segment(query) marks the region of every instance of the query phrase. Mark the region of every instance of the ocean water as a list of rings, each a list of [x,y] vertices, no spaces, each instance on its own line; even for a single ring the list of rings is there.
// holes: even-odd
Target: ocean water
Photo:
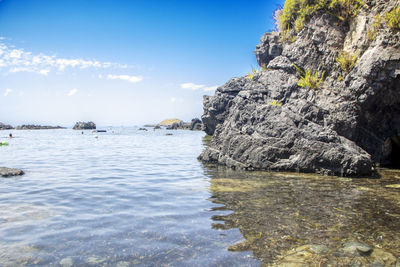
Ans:
[[[398,266],[393,263],[400,260],[400,170],[381,170],[381,179],[329,177],[307,174],[234,171],[220,166],[204,165],[196,159],[207,143],[204,132],[156,130],[140,131],[136,128],[115,128],[105,133],[92,133],[88,131],[58,130],[12,131],[15,138],[9,140],[9,146],[0,146],[0,166],[19,168],[27,172],[24,176],[0,179],[0,266],[257,266],[274,263],[278,265],[302,262],[305,266],[317,263],[323,266],[367,266],[380,262],[387,266]],[[360,242],[375,248],[370,256],[345,255],[341,249],[346,242]],[[293,253],[307,244],[327,247],[322,254],[304,256],[302,251]],[[0,137],[6,139],[10,131],[2,131]]]
[[[233,252],[226,250],[229,246],[244,239],[238,228],[223,230],[213,228],[213,216],[226,215],[233,211],[223,209],[221,204],[216,204],[211,200],[210,181],[206,167],[196,159],[203,149],[203,132],[183,131],[169,131],[174,135],[166,136],[167,130],[139,131],[135,128],[116,128],[105,133],[93,134],[89,131],[59,130],[31,130],[12,131],[15,138],[8,140],[9,146],[0,148],[0,166],[22,168],[27,174],[17,178],[0,178],[0,266],[89,266],[259,266],[260,262],[249,252]],[[7,137],[10,131],[2,131],[0,137]]]

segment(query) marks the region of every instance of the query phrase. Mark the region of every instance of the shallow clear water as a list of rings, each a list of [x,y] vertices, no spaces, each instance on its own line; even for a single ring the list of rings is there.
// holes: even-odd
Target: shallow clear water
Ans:
[[[231,245],[244,239],[238,229],[222,230],[212,229],[212,216],[228,214],[232,211],[218,211],[219,204],[214,204],[210,199],[210,179],[205,173],[205,168],[196,158],[203,148],[202,139],[204,132],[174,131],[172,136],[165,136],[166,130],[144,132],[133,128],[119,128],[104,134],[97,133],[98,139],[89,131],[61,130],[13,131],[14,139],[9,140],[9,147],[0,147],[0,166],[22,168],[27,174],[17,178],[0,178],[0,266],[29,265],[47,265],[158,266],[259,266],[260,262],[249,252],[231,252],[226,249]],[[9,132],[3,131],[0,137],[6,137]]]
[[[0,266],[242,266],[259,266],[263,263],[290,266],[301,264],[306,266],[398,266],[400,259],[400,170],[381,170],[381,179],[353,179],[293,173],[241,172],[218,166],[204,165],[196,159],[204,147],[204,133],[188,131],[169,131],[173,136],[166,136],[167,130],[142,132],[134,128],[119,128],[105,134],[67,130],[13,131],[14,139],[9,140],[9,146],[0,146],[0,166],[20,168],[27,173],[17,178],[0,178]],[[349,254],[343,248],[348,242],[360,242],[374,248],[369,255]],[[9,131],[2,131],[0,137],[7,137]]]

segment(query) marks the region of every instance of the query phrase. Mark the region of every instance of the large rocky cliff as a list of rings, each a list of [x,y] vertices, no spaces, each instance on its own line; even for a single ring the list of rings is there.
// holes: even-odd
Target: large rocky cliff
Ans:
[[[204,113],[202,117],[206,133],[213,136],[211,143],[199,157],[202,161],[222,164],[230,167],[252,170],[260,169],[265,170],[315,172],[325,174],[350,176],[371,175],[375,165],[400,167],[400,30],[389,27],[384,18],[379,21],[379,13],[383,16],[396,7],[396,1],[380,0],[364,1],[363,6],[354,17],[344,20],[330,12],[319,10],[307,19],[302,29],[294,35],[291,42],[283,41],[278,32],[265,33],[255,51],[258,63],[263,68],[253,76],[234,78],[217,89],[215,96],[204,96]],[[324,81],[316,87],[299,86],[299,78],[306,76],[306,69],[320,77],[324,74]],[[344,55],[352,59],[354,67],[341,66],[339,58]]]

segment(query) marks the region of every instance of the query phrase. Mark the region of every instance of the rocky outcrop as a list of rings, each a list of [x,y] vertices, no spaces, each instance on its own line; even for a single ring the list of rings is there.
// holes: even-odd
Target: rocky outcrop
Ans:
[[[400,153],[400,33],[384,25],[376,30],[376,36],[372,41],[368,36],[368,29],[372,29],[375,16],[392,10],[395,5],[394,1],[372,1],[366,1],[367,8],[361,10],[358,16],[347,22],[342,21],[333,15],[321,11],[312,16],[297,35],[295,43],[279,43],[277,33],[268,33],[263,36],[255,51],[259,65],[265,67],[250,79],[245,77],[232,79],[217,89],[215,96],[204,96],[204,113],[202,117],[205,131],[213,137],[210,145],[199,157],[202,161],[223,164],[231,167],[252,170],[260,169],[265,170],[313,172],[348,176],[371,175],[373,164],[384,165],[398,165]],[[298,82],[301,74],[294,66],[304,70],[316,70],[320,75],[324,72],[326,78],[319,88],[299,87]],[[343,52],[356,56],[357,60],[353,69],[347,72],[342,69],[336,59]]]
[[[202,130],[202,121],[199,119],[198,118],[194,118],[194,120],[193,118],[190,124],[190,130]]]
[[[0,130],[6,130],[13,129],[15,128],[10,125],[7,125],[0,122]]]
[[[25,173],[22,170],[13,168],[0,167],[0,176],[4,177],[17,176],[22,175]]]
[[[193,118],[190,123],[181,121],[172,123],[171,125],[167,126],[166,130],[179,130],[177,129],[184,130],[202,130],[202,122],[200,119],[196,118]]]
[[[94,122],[90,121],[88,122],[78,122],[74,125],[73,129],[76,130],[85,130],[96,129],[96,124]]]
[[[19,130],[32,130],[53,129],[65,129],[65,127],[57,126],[50,126],[34,125],[20,125],[22,126],[18,126],[14,129]]]

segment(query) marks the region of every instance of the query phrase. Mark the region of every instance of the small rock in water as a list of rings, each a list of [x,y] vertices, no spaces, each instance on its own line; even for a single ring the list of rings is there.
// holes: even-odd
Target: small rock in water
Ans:
[[[69,267],[73,266],[73,259],[70,257],[66,257],[68,258],[64,258],[58,263],[62,266],[65,267]]]
[[[104,262],[106,260],[95,256],[90,256],[92,257],[87,258],[87,261],[86,262],[91,265],[98,265]]]
[[[13,168],[0,167],[0,176],[4,177],[17,176],[22,175],[25,173],[22,170]]]
[[[129,262],[125,261],[121,261],[117,263],[116,267],[126,267],[130,266]]]
[[[372,253],[373,249],[371,246],[357,242],[350,242],[343,244],[343,246],[342,251],[347,254],[354,255],[358,255],[356,254],[363,255],[368,255]]]

